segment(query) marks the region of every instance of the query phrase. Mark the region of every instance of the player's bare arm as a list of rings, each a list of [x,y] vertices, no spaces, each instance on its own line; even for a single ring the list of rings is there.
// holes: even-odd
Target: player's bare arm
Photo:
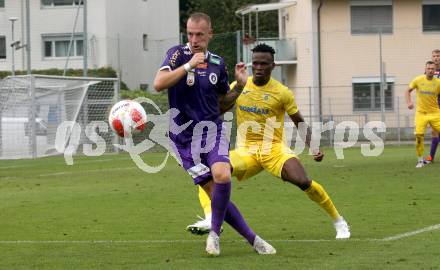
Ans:
[[[169,88],[173,86],[183,77],[187,74],[187,72],[195,68],[198,64],[202,64],[205,60],[205,55],[202,51],[198,53],[195,53],[189,62],[181,66],[176,69],[171,71],[166,69],[158,71],[155,78],[154,83],[154,88],[159,92]]]
[[[290,115],[289,116],[297,128],[300,130],[299,127],[300,123],[302,123],[306,124],[303,117],[299,111],[294,114]],[[320,161],[323,159],[324,155],[324,154],[319,148],[317,149],[313,149],[313,156],[314,160],[319,162]],[[307,131],[305,135],[305,141],[306,145],[310,148],[311,143],[312,133],[311,129],[309,125],[307,125]]]
[[[248,75],[245,64],[241,62],[235,65],[235,78],[237,83],[234,85],[233,89],[224,95],[219,96],[220,109],[222,114],[227,111],[231,109],[234,105],[236,100],[240,95],[247,81]]]
[[[415,89],[409,88],[405,91],[405,96],[408,108],[408,109],[412,110],[414,107],[414,105],[411,98],[411,92]]]

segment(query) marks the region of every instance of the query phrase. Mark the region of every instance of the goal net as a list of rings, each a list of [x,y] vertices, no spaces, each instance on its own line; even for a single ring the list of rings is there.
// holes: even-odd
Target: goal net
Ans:
[[[94,144],[85,133],[87,126],[95,121],[107,122],[108,113],[112,105],[118,100],[119,92],[117,79],[89,78],[33,75],[25,76],[10,76],[0,81],[0,159],[8,159],[31,158],[60,154],[55,145],[58,127],[67,121],[78,124],[80,128],[78,146],[80,151],[80,146],[85,143]],[[94,131],[104,140],[99,140],[100,147],[105,147],[107,151],[114,151],[113,146],[115,136],[108,128],[107,132]],[[71,138],[68,133],[62,139],[62,143],[65,147]],[[94,148],[98,147],[95,142]]]

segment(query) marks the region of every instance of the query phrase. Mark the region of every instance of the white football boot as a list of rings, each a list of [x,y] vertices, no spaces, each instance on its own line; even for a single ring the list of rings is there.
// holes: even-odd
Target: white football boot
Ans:
[[[350,238],[351,235],[349,226],[342,216],[338,219],[338,220],[334,222],[334,226],[336,231],[336,239],[346,239]]]
[[[206,242],[206,252],[209,254],[207,255],[218,256],[220,255],[220,250],[219,237],[214,231],[210,231]]]
[[[257,235],[254,241],[253,246],[253,247],[258,254],[263,255],[267,255],[276,254],[276,249],[272,246]]]
[[[196,222],[193,224],[187,226],[186,229],[188,231],[196,235],[201,235],[209,233],[211,229],[211,215],[207,215],[205,219],[204,219],[199,216],[198,217],[200,220]]]
[[[423,160],[422,161],[418,161],[416,165],[416,168],[422,168],[425,164]]]

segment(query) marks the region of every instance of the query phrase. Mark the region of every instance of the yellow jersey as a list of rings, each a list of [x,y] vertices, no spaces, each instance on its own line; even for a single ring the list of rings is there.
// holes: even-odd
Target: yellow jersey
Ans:
[[[424,113],[436,113],[440,112],[438,100],[438,96],[440,95],[440,79],[433,77],[432,80],[428,80],[425,75],[421,75],[414,78],[408,86],[412,89],[416,89],[416,97],[417,101],[416,108],[417,112]]]
[[[284,118],[285,114],[292,115],[298,112],[293,93],[285,86],[276,80],[271,78],[267,84],[263,86],[258,86],[254,84],[250,76],[241,94],[238,98],[236,102],[237,132],[237,147],[256,145],[262,145],[264,141],[271,143],[283,143]],[[231,89],[235,86],[236,82],[231,83]]]

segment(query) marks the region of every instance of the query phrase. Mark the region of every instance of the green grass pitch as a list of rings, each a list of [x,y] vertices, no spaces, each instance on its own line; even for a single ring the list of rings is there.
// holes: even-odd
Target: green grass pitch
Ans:
[[[222,255],[217,258],[206,257],[204,250],[205,236],[193,236],[185,231],[186,225],[194,222],[196,214],[201,214],[196,191],[189,176],[173,160],[158,174],[147,174],[138,169],[128,156],[124,154],[95,157],[74,157],[74,166],[67,166],[62,157],[0,162],[0,269],[307,269],[440,269],[440,162],[415,170],[415,147],[387,147],[380,157],[363,157],[359,148],[345,150],[345,160],[337,160],[332,149],[326,149],[326,157],[322,163],[313,162],[310,156],[301,157],[309,175],[325,187],[336,205],[351,226],[352,238],[343,242],[334,240],[335,233],[330,220],[322,210],[297,188],[265,173],[239,184],[234,178],[232,197],[253,229],[277,248],[276,256],[259,256],[227,224],[221,240]],[[164,153],[144,154],[143,159],[151,164],[159,164],[164,157]]]

